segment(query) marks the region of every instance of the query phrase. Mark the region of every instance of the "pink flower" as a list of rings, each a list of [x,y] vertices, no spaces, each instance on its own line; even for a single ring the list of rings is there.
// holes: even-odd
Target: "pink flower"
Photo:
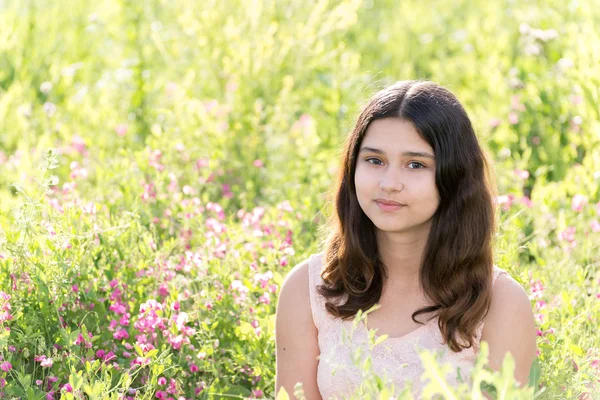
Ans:
[[[526,207],[530,208],[534,205],[533,204],[531,200],[528,196],[523,196],[521,199],[521,203],[525,205]]]
[[[501,205],[504,211],[508,211],[510,208],[514,199],[514,195],[510,194],[508,195],[501,195],[496,197],[497,204]]]
[[[520,178],[524,180],[528,178],[529,176],[529,172],[526,170],[515,169],[515,174]]]
[[[68,383],[67,383],[61,388],[63,389],[67,392],[71,393],[72,391],[73,393],[73,389],[72,386]]]
[[[167,381],[165,377],[163,376],[162,376],[158,378],[158,384],[162,386],[162,385],[166,385]]]
[[[42,361],[41,361],[40,365],[45,368],[49,368],[52,367],[53,363],[52,358],[47,358]]]
[[[259,389],[256,389],[252,391],[253,396],[258,397],[256,398],[261,397],[263,396],[263,391]]]
[[[496,118],[492,118],[489,122],[489,126],[492,128],[494,128],[500,125],[501,121],[500,119]]]
[[[531,287],[531,292],[530,299],[540,299],[543,295],[544,287],[543,283],[539,280],[530,283]]]
[[[559,233],[558,234],[559,239],[564,240],[570,243],[574,242],[575,238],[576,228],[572,226],[569,226],[563,231]]]
[[[195,373],[199,371],[199,367],[194,364],[191,364],[190,367],[190,371],[191,373]]]
[[[114,339],[119,340],[130,338],[128,332],[124,329],[120,329],[120,330],[114,333],[113,335]]]
[[[159,287],[158,292],[159,296],[163,297],[167,297],[169,295],[168,286],[166,283],[162,283]]]
[[[165,391],[159,390],[161,391],[157,391],[155,396],[160,400],[165,400],[167,397],[167,393]]]
[[[267,292],[266,292],[261,296],[259,298],[259,303],[262,303],[268,305],[270,304],[270,294]]]
[[[118,136],[122,137],[125,136],[128,130],[128,128],[126,124],[118,124],[115,128],[115,132],[116,132]]]
[[[598,233],[596,232],[600,232],[600,222],[597,220],[595,220],[590,223],[590,226],[593,232]]]
[[[572,201],[571,207],[573,211],[577,212],[581,212],[585,206],[588,202],[588,200],[586,196],[581,194],[577,194],[573,196]]]
[[[261,168],[265,165],[264,164],[261,160],[258,159],[253,162],[253,166],[257,168]]]
[[[7,372],[12,369],[12,366],[10,362],[2,362],[4,363],[0,364],[0,369],[6,372]]]

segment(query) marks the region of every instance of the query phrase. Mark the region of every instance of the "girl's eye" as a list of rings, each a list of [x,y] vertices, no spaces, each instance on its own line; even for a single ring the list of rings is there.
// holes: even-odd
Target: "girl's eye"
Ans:
[[[421,166],[418,168],[411,168],[414,169],[419,169],[424,168],[424,165],[418,162],[410,162],[409,165],[414,164]]]
[[[382,165],[383,163],[380,159],[376,158],[367,158],[365,161],[373,165]],[[421,169],[426,167],[422,164],[418,162],[411,162],[407,165],[415,164],[419,167],[410,168],[413,169]]]
[[[370,163],[374,165],[381,165],[377,163],[381,163],[381,160],[380,160],[376,158],[368,158],[365,160],[369,163]],[[375,162],[370,162],[373,161]]]

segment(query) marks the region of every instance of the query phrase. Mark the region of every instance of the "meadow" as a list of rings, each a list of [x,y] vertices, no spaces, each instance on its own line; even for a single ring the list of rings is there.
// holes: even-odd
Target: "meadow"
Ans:
[[[498,374],[478,368],[475,375],[492,386],[497,398],[600,399],[600,51],[600,7],[597,1],[454,0],[441,2],[410,0],[234,0],[191,2],[180,0],[110,0],[90,1],[0,0],[0,399],[142,399],[275,398],[274,314],[281,282],[292,267],[320,250],[321,227],[331,211],[327,204],[343,141],[368,97],[387,84],[406,79],[430,79],[452,90],[464,105],[493,163],[497,184],[498,231],[495,248],[496,264],[517,279],[529,293],[538,329],[539,368],[534,371],[531,388],[514,390],[509,361]],[[447,387],[442,380],[431,385],[429,393],[448,399],[479,398],[479,391]],[[356,398],[409,398],[406,394],[391,394],[374,376]],[[429,376],[439,376],[441,366],[425,353]]]

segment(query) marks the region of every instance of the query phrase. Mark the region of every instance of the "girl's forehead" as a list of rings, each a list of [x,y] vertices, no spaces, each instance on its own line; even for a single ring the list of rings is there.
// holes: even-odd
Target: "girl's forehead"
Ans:
[[[419,134],[411,123],[398,119],[383,119],[374,121],[370,124],[362,141],[361,148],[367,147],[371,148],[375,148],[386,153],[400,153],[409,151],[414,152],[426,152],[433,154],[432,148]]]

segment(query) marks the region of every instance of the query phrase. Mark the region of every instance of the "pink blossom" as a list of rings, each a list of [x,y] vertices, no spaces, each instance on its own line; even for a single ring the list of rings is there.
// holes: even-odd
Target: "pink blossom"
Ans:
[[[194,364],[191,364],[190,367],[190,371],[191,373],[195,373],[199,371],[199,367]]]
[[[259,298],[259,303],[265,304],[268,305],[270,304],[270,294],[267,292],[263,293]]]
[[[269,282],[273,277],[273,272],[271,271],[267,271],[267,272],[263,274],[259,273],[254,276],[254,281],[260,283],[260,287],[264,289],[264,288],[268,286]]]
[[[530,208],[534,205],[533,204],[531,200],[528,196],[522,196],[521,199],[521,203],[525,205],[526,207]]]
[[[157,391],[155,396],[160,400],[166,400],[167,396],[168,396],[166,392],[161,390],[160,390],[158,391]]]
[[[592,230],[592,232],[596,232],[594,233],[600,232],[600,222],[597,220],[595,220],[590,223],[590,226]]]
[[[540,299],[543,295],[544,290],[544,286],[542,282],[539,280],[537,280],[530,283],[531,287],[531,295],[528,297],[531,299]]]
[[[195,395],[197,395],[201,393],[205,388],[206,386],[206,384],[203,380],[198,387],[194,390]]]
[[[492,118],[488,123],[491,128],[495,128],[500,125],[501,121],[500,119],[496,118]]]
[[[113,335],[114,339],[119,340],[130,338],[128,332],[124,329],[120,329],[120,330],[114,333]]]
[[[559,239],[564,240],[570,243],[574,242],[575,238],[576,228],[572,226],[568,226],[564,231],[558,233],[558,235]]]
[[[43,367],[48,368],[52,367],[53,363],[52,358],[47,358],[42,361],[41,361],[40,365]]]
[[[571,207],[573,211],[577,212],[581,212],[585,206],[588,202],[588,200],[586,196],[581,194],[577,194],[573,196],[572,201]]]
[[[169,338],[169,342],[174,349],[179,350],[181,347],[184,341],[184,337],[181,335],[177,335],[177,336]]]
[[[12,366],[10,362],[2,362],[4,363],[0,364],[0,369],[6,372],[7,372],[12,369]]]
[[[129,319],[130,317],[130,313],[127,313],[121,317],[119,321],[119,325],[124,326],[128,326],[130,323]]]
[[[162,376],[158,378],[158,385],[166,385],[167,381],[165,377],[163,376]]]
[[[210,164],[208,159],[198,159],[196,162],[195,166],[197,170],[199,170],[203,168],[208,167]]]
[[[521,170],[517,168],[515,171],[514,171],[518,178],[519,176],[519,178],[524,180],[528,178],[529,178],[530,175],[528,171],[526,170]]]
[[[80,136],[76,135],[75,134],[72,138],[71,147],[77,152],[85,156],[89,155],[88,154],[86,147],[85,141]]]
[[[260,159],[258,159],[253,162],[253,166],[257,168],[261,168],[265,165],[264,164]]]
[[[128,128],[126,124],[118,124],[115,128],[115,132],[116,132],[118,136],[122,137],[125,136],[128,130]]]
[[[253,396],[258,397],[256,398],[263,397],[263,391],[259,389],[254,389],[252,392]]]
[[[504,211],[508,211],[510,208],[514,199],[514,195],[510,194],[508,195],[501,195],[496,197],[497,204],[501,205]]]
[[[169,295],[168,286],[166,283],[163,283],[159,285],[158,292],[159,296],[163,297],[167,297]]]

